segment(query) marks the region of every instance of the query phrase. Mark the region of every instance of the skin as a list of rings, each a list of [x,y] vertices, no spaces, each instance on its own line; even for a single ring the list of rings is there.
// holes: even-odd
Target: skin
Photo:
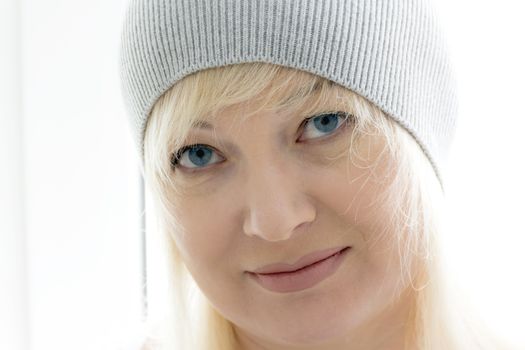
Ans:
[[[221,110],[211,122],[216,130],[193,130],[187,144],[198,143],[208,145],[215,154],[205,167],[187,160],[173,172],[177,182],[184,190],[178,197],[177,213],[187,234],[176,233],[174,238],[186,265],[196,282],[216,310],[233,323],[240,350],[273,349],[337,350],[341,349],[394,350],[403,349],[403,335],[413,295],[403,286],[401,299],[393,299],[402,275],[393,230],[388,224],[389,212],[381,206],[377,196],[384,191],[389,172],[383,140],[377,135],[364,135],[356,145],[359,156],[350,162],[344,152],[350,145],[351,125],[325,134],[312,123],[301,130],[300,126],[305,116],[297,112],[260,112],[246,122],[232,122],[237,117],[257,106],[251,101]],[[335,274],[310,289],[292,293],[274,293],[263,288],[251,279],[246,272],[271,263],[282,262],[293,263],[302,256],[314,251],[339,246],[352,246],[351,250]],[[343,108],[334,103],[317,113]]]

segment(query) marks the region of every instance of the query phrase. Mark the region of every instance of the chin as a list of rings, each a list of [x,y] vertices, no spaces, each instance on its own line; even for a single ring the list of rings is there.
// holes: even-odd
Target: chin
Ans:
[[[274,339],[276,343],[291,346],[314,346],[327,345],[331,343],[337,342],[346,336],[353,326],[352,321],[347,318],[353,316],[350,314],[344,315],[340,309],[333,312],[326,312],[325,315],[317,314],[311,317],[301,317],[301,319],[287,321],[286,324],[274,324],[271,328],[278,328],[272,330],[268,336]]]

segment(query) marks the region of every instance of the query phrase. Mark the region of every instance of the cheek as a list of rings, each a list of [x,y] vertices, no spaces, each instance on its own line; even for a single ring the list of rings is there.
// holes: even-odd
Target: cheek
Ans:
[[[212,195],[203,200],[197,199],[186,200],[183,210],[177,211],[181,217],[180,222],[186,231],[187,235],[177,234],[175,239],[183,257],[184,262],[193,279],[208,301],[223,315],[235,315],[242,314],[247,306],[245,284],[242,278],[242,267],[240,263],[246,259],[242,254],[242,237],[239,233],[238,228],[232,222],[234,215],[231,211],[236,209],[224,205],[224,195],[217,199]]]
[[[343,227],[337,227],[337,231],[347,236],[338,241],[347,242],[353,246],[354,262],[351,268],[354,278],[363,282],[362,286],[369,286],[371,291],[380,283],[390,284],[398,281],[401,268],[398,253],[398,241],[396,228],[391,224],[395,213],[390,203],[386,203],[384,199],[388,186],[391,182],[394,169],[390,158],[384,150],[384,143],[374,138],[363,138],[359,143],[352,158],[346,157],[335,163],[330,168],[318,169],[308,174],[310,184],[318,184],[309,186],[312,190],[312,196],[319,199],[328,212],[335,216],[331,221],[338,222]]]
[[[395,229],[390,224],[393,214],[388,205],[381,201],[381,195],[384,190],[383,185],[370,174],[370,170],[351,167],[349,173],[340,169],[325,174],[327,181],[323,181],[323,186],[318,188],[321,197],[329,211],[338,216],[331,221],[338,222],[343,227],[338,227],[337,231],[346,236],[339,241],[348,242],[352,247],[355,261],[354,272],[359,280],[366,281],[365,285],[374,285],[378,279],[388,278],[388,268],[398,270],[396,257],[397,249],[393,243],[397,242]],[[397,274],[391,269],[390,273]]]
[[[224,257],[233,257],[237,244],[238,234],[231,220],[231,213],[228,212],[229,207],[224,205],[224,197],[215,200],[213,196],[208,196],[205,201],[203,198],[187,198],[182,202],[185,204],[177,209],[177,214],[181,225],[184,230],[176,233],[175,238],[178,247],[188,268],[196,272],[208,273],[213,270],[221,270],[227,268],[232,268],[227,266],[228,261],[233,261]]]
[[[308,180],[308,190],[314,198],[318,198],[330,211],[344,220],[346,227],[359,232],[366,236],[373,235],[375,231],[384,229],[393,213],[388,204],[383,199],[393,171],[391,159],[384,150],[384,143],[376,138],[364,137],[354,144],[355,149],[349,156],[348,152],[326,167],[314,167],[305,176]],[[346,145],[346,150],[351,145]]]

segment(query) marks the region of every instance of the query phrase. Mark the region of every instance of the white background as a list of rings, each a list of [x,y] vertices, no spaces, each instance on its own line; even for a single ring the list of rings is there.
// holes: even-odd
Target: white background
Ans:
[[[525,99],[525,21],[525,4],[509,0],[494,2],[490,1],[440,0],[435,2],[438,13],[442,19],[442,26],[449,43],[450,55],[456,66],[459,87],[460,113],[457,131],[448,166],[447,198],[454,218],[454,237],[447,237],[449,260],[458,281],[487,323],[500,333],[518,344],[520,349],[525,349],[525,226],[523,222],[525,215],[525,113],[523,106]]]
[[[141,225],[139,174],[125,122],[117,72],[117,49],[124,2],[99,0],[87,1],[14,1],[0,0],[0,144],[1,183],[0,209],[0,350],[117,349],[117,345],[130,338],[129,330],[137,326],[142,316],[141,261],[142,253],[140,229]]]
[[[0,0],[0,349],[26,350],[113,349],[140,336],[139,327],[144,312],[142,280],[143,259],[140,175],[121,99],[117,70],[118,41],[125,2],[121,0],[66,1]],[[487,323],[510,340],[524,347],[525,309],[525,229],[523,224],[525,189],[525,115],[523,111],[525,71],[524,22],[525,5],[517,1],[476,1],[440,0],[436,2],[459,82],[460,117],[446,176],[449,207],[454,217],[455,236],[447,238],[447,257],[460,284]],[[155,313],[163,307],[156,302],[162,290],[162,267],[155,252],[157,242],[147,245],[149,311]],[[155,228],[149,220],[146,227]]]

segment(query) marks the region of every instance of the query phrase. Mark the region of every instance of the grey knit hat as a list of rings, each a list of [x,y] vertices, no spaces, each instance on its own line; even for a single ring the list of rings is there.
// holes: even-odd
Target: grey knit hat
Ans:
[[[374,103],[403,127],[415,138],[430,161],[443,188],[442,171],[455,130],[457,110],[456,83],[443,38],[430,0],[147,0],[131,0],[123,24],[120,54],[120,70],[123,95],[135,141],[144,167],[143,138],[147,119],[156,100],[175,83],[191,73],[208,68],[247,62],[267,62],[303,70],[326,78],[350,89]]]

